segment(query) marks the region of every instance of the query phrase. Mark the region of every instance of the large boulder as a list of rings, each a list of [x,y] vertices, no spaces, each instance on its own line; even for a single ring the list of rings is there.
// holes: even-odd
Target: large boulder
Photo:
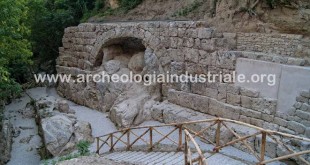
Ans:
[[[114,103],[113,107],[111,109],[110,114],[110,118],[117,126],[122,127],[129,127],[132,125],[137,125],[143,122],[143,121],[151,119],[151,111],[150,109],[155,102],[157,100],[161,97],[160,96],[159,92],[154,91],[147,88],[153,88],[156,86],[149,87],[145,86],[142,84],[133,84],[129,89],[120,95]]]
[[[91,126],[88,122],[78,121],[74,115],[60,113],[54,116],[47,118],[42,119],[41,124],[46,149],[54,156],[62,156],[71,152],[74,150],[76,145],[79,141],[84,140],[91,142],[93,142]]]
[[[132,56],[132,57],[129,62],[128,67],[131,70],[135,73],[139,73],[142,72],[145,65],[144,58],[144,52],[140,52],[136,54]]]
[[[42,122],[42,130],[43,132],[45,145],[47,149],[52,155],[57,156],[61,156],[64,149],[65,150],[67,148],[64,148],[66,145],[70,140],[74,131],[74,127],[73,126],[74,124],[72,120],[71,120],[67,117],[63,115],[57,115],[52,117],[43,119]]]
[[[107,73],[111,75],[112,74],[117,73],[115,72],[119,71],[120,67],[120,63],[121,65],[120,61],[116,60],[111,60],[109,61],[104,64],[104,68]]]
[[[124,54],[126,55],[122,55],[116,56],[115,55],[114,60],[120,61],[121,65],[121,68],[128,68],[128,64],[131,58],[131,57],[132,56],[128,55]]]

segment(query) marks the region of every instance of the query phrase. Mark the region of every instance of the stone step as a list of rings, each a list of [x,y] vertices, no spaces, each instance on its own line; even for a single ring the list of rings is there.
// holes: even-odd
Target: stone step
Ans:
[[[119,162],[123,162],[142,165],[183,165],[184,163],[184,154],[181,152],[143,152],[129,151],[126,151],[122,152],[117,152],[104,155],[104,157],[113,161]],[[219,153],[211,155],[210,153],[204,153],[204,155],[209,165],[216,165],[220,164],[227,165],[243,165],[247,164],[240,160],[237,160]],[[193,159],[198,157],[198,153],[193,153],[192,156]],[[198,162],[193,163],[198,165]]]

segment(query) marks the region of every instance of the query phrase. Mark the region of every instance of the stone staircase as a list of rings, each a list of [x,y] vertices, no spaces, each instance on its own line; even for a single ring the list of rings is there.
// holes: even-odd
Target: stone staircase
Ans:
[[[124,151],[122,152],[116,152],[105,154],[104,153],[103,157],[111,160],[116,162],[120,162],[138,165],[183,165],[184,163],[184,153],[182,152],[148,152],[128,151]],[[230,165],[245,165],[246,163],[236,160],[224,155],[218,153],[216,154],[211,154],[207,152],[203,154],[205,156],[208,163],[208,165],[217,165],[221,164]],[[192,158],[198,157],[198,153],[193,153]],[[193,164],[197,164],[199,163],[195,163]]]

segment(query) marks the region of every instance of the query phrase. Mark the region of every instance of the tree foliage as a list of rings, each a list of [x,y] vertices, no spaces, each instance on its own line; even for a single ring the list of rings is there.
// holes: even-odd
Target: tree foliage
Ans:
[[[93,0],[30,0],[29,5],[31,13],[31,20],[29,20],[32,32],[31,37],[33,49],[34,56],[39,59],[39,63],[44,64],[48,61],[50,61],[55,65],[55,60],[58,55],[58,48],[61,47],[63,34],[64,34],[64,28],[71,26],[75,26],[79,24],[80,20],[87,11],[94,8],[94,4]],[[54,71],[51,67],[50,73]]]
[[[30,33],[30,29],[26,25],[25,20],[27,20],[28,14],[28,9],[25,4],[26,4],[26,0],[11,1],[13,0],[1,0],[0,3],[0,53],[0,100],[4,100],[11,97],[18,95],[21,90],[20,86],[15,82],[21,82],[25,80],[28,70],[23,68],[31,65],[31,59],[32,53],[30,49],[30,43],[27,39]]]

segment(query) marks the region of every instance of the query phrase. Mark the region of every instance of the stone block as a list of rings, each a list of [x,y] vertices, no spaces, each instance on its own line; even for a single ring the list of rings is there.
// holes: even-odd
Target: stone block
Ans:
[[[252,99],[249,97],[245,96],[241,96],[241,105],[242,107],[251,109],[252,105]]]
[[[206,91],[205,95],[209,97],[214,98],[216,99],[218,96],[218,90],[217,89],[207,88],[206,87]]]
[[[227,93],[225,92],[219,92],[218,95],[217,100],[225,103],[227,99]]]
[[[198,38],[203,39],[210,39],[212,37],[213,33],[213,29],[207,28],[199,28],[198,31]]]
[[[205,83],[201,83],[197,82],[198,83],[192,83],[191,85],[191,89],[193,93],[201,95],[205,95],[206,93],[206,84]]]
[[[305,136],[308,138],[310,138],[310,127],[309,127],[307,128],[306,128],[305,132]]]
[[[310,91],[302,91],[300,94],[301,96],[306,98],[310,98]]]
[[[302,119],[309,120],[310,120],[310,113],[309,112],[305,112],[300,110],[296,110],[296,115]]]
[[[304,134],[305,130],[305,126],[295,121],[288,121],[288,125],[287,128],[292,130],[298,133],[299,134]]]
[[[301,108],[302,104],[303,103],[297,102],[294,104],[295,109],[296,108]]]
[[[190,94],[192,97],[192,107],[187,107],[198,111],[199,111],[203,113],[208,113],[209,107],[209,98],[205,96],[196,95],[194,94]]]
[[[170,71],[171,74],[175,74],[179,75],[184,73],[185,71],[185,64],[182,62],[171,62],[171,66]]]
[[[225,83],[219,83],[218,86],[218,90],[219,92],[223,92],[224,93],[225,92],[226,94],[227,90],[227,85],[229,84]]]
[[[310,107],[307,103],[303,103],[300,109],[303,111],[309,111],[310,113]]]
[[[309,103],[308,102],[308,100],[310,100],[305,97],[301,96],[297,96],[296,99],[297,102],[305,103]]]
[[[228,85],[227,86],[227,93],[236,94],[234,95],[239,95],[240,93],[240,87],[238,86],[233,85],[235,84],[230,84]]]
[[[303,120],[299,122],[306,127],[310,127],[310,120],[308,119],[307,120]]]
[[[240,91],[241,95],[251,97],[257,98],[259,96],[259,92],[255,90],[245,89],[247,88],[241,88]]]
[[[284,127],[287,127],[287,123],[289,123],[287,121],[281,118],[277,117],[274,118],[274,123]]]
[[[285,127],[280,126],[279,129],[280,132],[286,133],[294,135],[297,134],[295,132]]]
[[[276,131],[278,131],[279,127],[279,125],[272,123],[268,122],[264,122],[263,127],[265,129]]]
[[[185,60],[190,62],[197,63],[198,63],[199,59],[199,51],[196,49],[187,48],[186,50],[185,48]]]
[[[210,99],[209,102],[209,114],[212,115],[219,117],[223,117],[223,113],[225,113],[225,108],[226,108],[224,104],[220,102],[215,100],[216,99]]]
[[[248,116],[246,117],[256,118],[260,119],[262,115],[262,114],[263,113],[252,110],[244,108],[242,108],[241,111],[241,115]]]
[[[226,105],[225,112],[224,110],[223,117],[226,118],[235,120],[239,120],[240,114],[240,107],[233,106],[229,105]]]
[[[240,105],[241,101],[241,96],[240,95],[230,94],[232,93],[227,93],[227,103],[237,106]]]
[[[262,117],[262,119],[265,121],[269,122],[273,122],[274,120],[274,115],[264,114],[263,112]]]
[[[250,123],[250,119],[252,118],[242,115],[241,114],[239,120],[246,123]]]
[[[250,119],[250,124],[260,127],[263,127],[264,121],[259,119],[253,118]]]

